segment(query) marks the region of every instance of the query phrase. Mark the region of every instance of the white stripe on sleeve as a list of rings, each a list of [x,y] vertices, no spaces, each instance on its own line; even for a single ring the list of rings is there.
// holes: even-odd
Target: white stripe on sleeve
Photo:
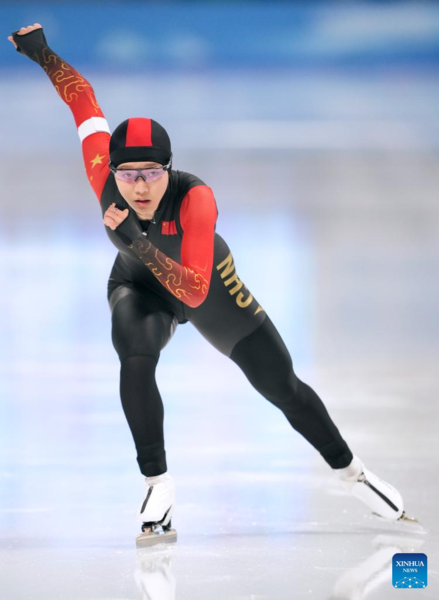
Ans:
[[[82,123],[78,128],[78,134],[81,142],[88,136],[94,133],[99,132],[104,132],[111,133],[108,123],[106,119],[102,117],[91,117]]]

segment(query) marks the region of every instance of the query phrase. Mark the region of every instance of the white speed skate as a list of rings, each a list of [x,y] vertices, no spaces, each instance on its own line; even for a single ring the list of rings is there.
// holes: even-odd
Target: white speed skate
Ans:
[[[391,485],[381,479],[366,468],[363,463],[355,454],[353,459],[349,466],[343,469],[335,469],[335,472],[340,482],[352,495],[360,500],[364,503],[371,509],[372,513],[387,520],[396,521],[407,521],[419,523],[416,519],[409,517],[405,514],[403,500],[401,494]]]
[[[175,488],[173,479],[167,472],[158,476],[150,477],[145,477],[145,482],[146,486],[145,495],[138,513],[138,517],[142,523],[142,533],[136,539],[137,546],[141,547],[163,542],[174,542],[177,538],[177,534],[175,530],[171,528],[171,518],[173,514],[175,501]]]

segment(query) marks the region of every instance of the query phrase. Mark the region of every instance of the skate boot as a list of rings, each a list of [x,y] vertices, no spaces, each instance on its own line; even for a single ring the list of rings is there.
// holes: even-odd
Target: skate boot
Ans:
[[[142,502],[138,516],[142,523],[142,533],[136,539],[137,546],[142,547],[163,542],[174,542],[177,538],[177,533],[171,526],[171,518],[174,510],[175,498],[174,480],[167,472],[158,476],[150,477],[145,477],[145,483],[146,487],[144,500]]]
[[[371,509],[373,514],[388,520],[396,521],[401,520],[418,522],[417,520],[406,516],[402,496],[395,488],[388,483],[384,481],[367,469],[359,458],[355,454],[353,459],[348,467],[340,469],[334,469],[336,475],[339,479],[340,483],[355,497],[362,501]]]

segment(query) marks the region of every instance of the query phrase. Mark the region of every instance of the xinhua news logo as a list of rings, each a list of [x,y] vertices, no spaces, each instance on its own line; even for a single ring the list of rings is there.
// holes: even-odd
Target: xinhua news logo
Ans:
[[[395,588],[408,588],[417,589],[427,587],[427,556],[422,553],[398,553],[393,556],[392,563],[392,583]]]

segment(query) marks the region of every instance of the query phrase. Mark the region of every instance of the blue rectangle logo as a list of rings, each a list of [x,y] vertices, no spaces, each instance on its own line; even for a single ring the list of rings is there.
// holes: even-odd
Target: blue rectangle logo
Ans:
[[[392,563],[392,583],[395,588],[416,589],[427,587],[427,556],[423,553],[398,553],[393,556]]]

